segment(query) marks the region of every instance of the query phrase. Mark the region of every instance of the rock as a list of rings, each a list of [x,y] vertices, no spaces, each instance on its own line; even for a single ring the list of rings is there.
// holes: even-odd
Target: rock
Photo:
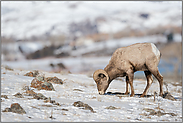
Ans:
[[[36,93],[32,90],[26,90],[25,95],[28,96],[33,96],[37,94],[38,93]]]
[[[26,114],[25,110],[17,103],[13,103],[13,105],[12,103],[10,108],[7,108],[1,112],[11,112],[21,114]]]
[[[51,100],[50,96],[49,98],[48,98],[43,102],[47,103],[48,102],[54,104],[52,105],[62,106],[54,100]]]
[[[13,95],[14,96],[18,98],[24,98],[22,94],[18,92],[17,94]]]
[[[113,106],[109,106],[109,107],[104,108],[106,109],[115,110],[116,109],[120,109]]]
[[[12,108],[4,108],[6,109],[1,112],[12,112],[11,109]]]
[[[146,112],[150,112],[149,115],[157,115],[158,117],[168,114],[174,116],[178,116],[176,114],[172,113],[165,113],[160,111],[160,110],[156,111],[153,109],[145,108],[142,110],[148,111]],[[162,110],[164,109],[160,109]],[[146,115],[147,115],[147,114],[146,113]]]
[[[51,98],[50,97],[48,98],[43,102],[47,103],[47,102],[51,103]]]
[[[33,95],[33,99],[34,98],[38,100],[40,99],[44,100],[49,99],[47,97],[40,93],[37,93]]]
[[[68,109],[63,109],[65,108],[61,109],[61,110],[66,111],[68,111]]]
[[[178,116],[176,114],[172,113],[164,113],[160,111],[152,111],[152,113],[151,111],[149,115],[157,115],[158,117],[168,114],[172,116]]]
[[[8,96],[6,95],[2,95],[0,96],[6,99],[8,99]]]
[[[39,73],[36,69],[35,71],[31,72],[25,74],[24,76],[36,77]]]
[[[6,71],[7,70],[14,71],[13,69],[8,66],[5,66]]]
[[[78,89],[73,89],[73,91],[79,91],[84,92],[82,90]]]
[[[34,78],[31,83],[31,86],[29,87],[37,88],[39,90],[43,89],[44,90],[54,90],[55,92],[55,90],[52,84],[45,81],[43,77],[42,79],[39,75],[38,77]]]
[[[58,68],[65,69],[66,69],[65,65],[62,63],[61,63],[56,64],[60,67]]]
[[[94,111],[92,107],[91,107],[87,104],[84,103],[80,101],[77,101],[76,103],[75,101],[73,105],[76,107],[85,107],[83,109],[87,110],[91,110],[91,112],[96,113],[96,111]]]
[[[177,101],[176,100],[169,92],[165,92],[163,95],[163,98],[168,99],[173,101]]]
[[[49,82],[56,84],[63,84],[63,81],[62,80],[57,78],[58,77],[48,77],[47,76],[46,81]]]
[[[31,89],[28,87],[30,86],[23,86],[22,90],[26,90],[26,91]]]

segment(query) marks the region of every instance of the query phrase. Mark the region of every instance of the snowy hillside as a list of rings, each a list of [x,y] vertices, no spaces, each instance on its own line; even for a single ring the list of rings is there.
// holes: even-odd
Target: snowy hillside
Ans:
[[[2,29],[1,27],[2,36],[8,37],[12,36],[18,40],[19,39],[29,38],[35,36],[52,35],[56,35],[63,34],[68,36],[71,32],[70,27],[71,29],[72,24],[84,23],[88,20],[96,25],[99,33],[113,33],[129,28],[137,30],[141,30],[153,28],[161,26],[181,26],[182,13],[181,12],[182,6],[181,2],[148,2],[140,1],[142,2],[122,1],[117,1],[113,2],[101,1],[97,2],[93,1],[82,2],[84,1],[76,2],[72,2],[56,1],[52,2],[32,1],[33,2],[27,1],[26,2],[20,1],[3,1],[1,5],[1,21]],[[76,31],[76,35],[80,36],[83,35],[80,31]]]
[[[79,74],[68,74],[52,73],[41,71],[38,72],[45,75],[45,77],[53,77],[55,76],[63,80],[63,84],[53,84],[55,91],[40,90],[30,87],[31,81],[35,78],[33,77],[24,76],[24,74],[30,72],[27,70],[9,69],[5,66],[1,66],[1,121],[4,122],[49,122],[53,121],[62,122],[66,121],[73,122],[95,121],[99,122],[102,121],[106,121],[114,122],[112,121],[125,122],[156,122],[161,121],[176,122],[182,122],[182,86],[177,82],[173,82],[167,83],[168,91],[173,95],[176,100],[174,101],[157,96],[156,97],[154,102],[153,94],[155,90],[159,94],[159,84],[155,79],[148,93],[149,97],[139,98],[139,94],[141,94],[145,88],[146,82],[145,80],[134,80],[135,97],[131,97],[120,94],[125,92],[125,83],[123,79],[114,80],[110,85],[105,95],[99,95],[95,84],[92,78],[85,75]],[[54,103],[46,102],[42,99],[36,99],[31,96],[24,95],[25,93],[25,86],[27,86],[36,93],[42,93],[45,97],[49,97],[57,103],[55,106]],[[12,103],[18,103],[25,110],[26,114],[21,114],[10,112],[4,112],[5,109],[10,107]],[[74,105],[78,100],[90,106],[90,108],[76,107]],[[18,93],[19,91],[19,97],[13,95]],[[166,91],[166,87],[164,85],[163,89]],[[91,107],[93,110],[92,112]]]

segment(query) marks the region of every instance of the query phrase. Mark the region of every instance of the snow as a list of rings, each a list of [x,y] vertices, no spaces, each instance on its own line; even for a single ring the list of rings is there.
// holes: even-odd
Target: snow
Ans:
[[[34,77],[22,76],[30,70],[24,70],[14,69],[14,71],[10,71],[5,69],[3,64],[1,67],[1,95],[7,95],[9,99],[2,98],[1,107],[1,122],[22,122],[20,121],[28,122],[50,122],[54,121],[61,122],[86,122],[90,121],[97,122],[103,121],[110,122],[118,121],[119,122],[135,122],[139,121],[152,122],[164,121],[175,122],[182,122],[182,86],[174,86],[170,83],[168,83],[168,90],[174,97],[179,99],[176,101],[169,100],[158,96],[155,102],[153,97],[140,98],[136,95],[135,97],[123,96],[121,98],[114,94],[99,95],[97,89],[96,85],[92,78],[87,76],[83,74],[68,74],[52,73],[43,71],[39,71],[47,77],[52,77],[56,76],[64,81],[64,85],[53,84],[56,91],[39,90],[32,88],[37,93],[41,93],[47,97],[51,97],[51,99],[61,104],[61,106],[57,106],[50,103],[46,103],[42,100],[30,99],[29,100],[30,96],[24,96],[24,98],[19,98],[12,96],[18,92],[22,93],[26,91],[21,89],[25,86],[29,86]],[[106,92],[125,92],[125,82],[120,80],[114,80],[110,85]],[[164,115],[159,117],[154,115],[150,115],[146,116],[141,114],[145,113],[149,113],[142,109],[147,108],[157,110],[158,105],[162,109],[167,113],[173,113],[178,116]],[[5,108],[9,107],[13,103],[19,103],[27,113],[22,115],[10,112],[2,112]],[[135,94],[141,94],[146,85],[146,81],[142,80],[134,80],[134,84]],[[73,106],[73,103],[77,101],[81,101],[91,106],[96,113],[93,113],[89,110],[84,110]],[[159,93],[159,85],[156,80],[151,86],[148,95],[151,95],[155,91]],[[109,106],[114,106],[120,108],[114,110],[104,109]],[[74,91],[74,89],[79,89],[83,91]],[[51,111],[53,119],[49,118],[51,115]],[[68,111],[61,110],[63,109],[68,109]],[[49,107],[43,106],[45,105],[50,105]],[[163,86],[164,91],[167,89]]]
[[[43,2],[41,1],[20,1],[3,1],[1,6],[2,14],[1,12],[2,20],[1,18],[2,26],[1,31],[3,36],[12,36],[16,38],[16,39],[29,38],[33,36],[38,36],[45,35],[48,31],[51,34],[57,35],[62,33],[63,34],[69,35],[69,25],[73,22],[82,22],[88,19],[93,23],[97,17],[103,17],[106,21],[101,23],[97,23],[98,29],[100,33],[114,33],[124,29],[127,27],[131,27],[133,29],[148,29],[163,26],[169,25],[182,26],[182,15],[181,11],[182,9],[182,5],[180,1],[172,2],[161,2],[129,1],[117,1],[113,2],[109,1],[93,1],[95,2],[87,1],[66,2],[58,1]],[[144,19],[138,15],[145,13],[149,14],[149,19]],[[70,8],[75,4],[76,8]],[[56,27],[51,31],[53,26]]]

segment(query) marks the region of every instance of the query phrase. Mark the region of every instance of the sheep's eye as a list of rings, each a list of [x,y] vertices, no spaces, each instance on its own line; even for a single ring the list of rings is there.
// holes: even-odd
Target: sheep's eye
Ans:
[[[99,74],[100,79],[101,78],[104,78],[106,76],[103,74]]]

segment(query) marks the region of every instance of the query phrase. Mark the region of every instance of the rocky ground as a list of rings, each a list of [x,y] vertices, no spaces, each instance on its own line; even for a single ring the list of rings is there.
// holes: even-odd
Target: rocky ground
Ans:
[[[138,121],[153,122],[163,121],[176,122],[182,122],[182,83],[174,81],[170,83],[166,82],[165,83],[163,88],[165,92],[163,97],[158,96],[159,92],[159,84],[155,79],[150,89],[147,96],[143,98],[139,98],[144,89],[146,84],[146,81],[142,79],[134,79],[135,96],[133,97],[123,95],[123,92],[125,92],[125,83],[123,78],[119,78],[113,81],[104,95],[99,95],[95,84],[92,78],[82,74],[58,73],[49,72],[41,71],[30,71],[26,70],[14,69],[2,65],[1,68],[1,121],[6,122],[25,121],[30,122],[34,121],[38,122],[49,121],[71,121],[80,121],[78,122],[87,121],[105,121],[134,122]]]

